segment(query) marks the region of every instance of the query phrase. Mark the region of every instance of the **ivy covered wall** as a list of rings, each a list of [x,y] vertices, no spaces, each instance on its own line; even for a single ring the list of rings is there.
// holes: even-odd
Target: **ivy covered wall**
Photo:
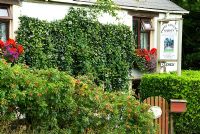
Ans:
[[[125,89],[127,86],[128,78],[127,80],[129,70],[132,66],[135,45],[133,40],[133,36],[130,28],[124,25],[105,25],[98,22],[95,17],[90,14],[86,11],[81,9],[75,9],[71,8],[67,16],[62,20],[51,22],[42,21],[37,19],[24,16],[20,18],[21,23],[19,28],[17,32],[17,41],[25,46],[25,53],[23,57],[20,61],[25,63],[33,68],[57,68],[61,70],[65,71],[72,75],[76,76],[81,75],[88,75],[93,76],[95,82],[98,84],[104,83],[105,88],[108,90],[118,90]]]

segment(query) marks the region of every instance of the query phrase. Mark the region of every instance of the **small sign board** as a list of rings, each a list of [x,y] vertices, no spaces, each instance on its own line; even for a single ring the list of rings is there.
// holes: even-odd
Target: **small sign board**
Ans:
[[[175,63],[171,63],[167,62],[168,63],[162,63],[162,61],[160,66],[162,67],[171,66],[175,66]]]
[[[178,49],[178,23],[177,25],[176,21],[170,21],[166,23],[161,23],[160,36],[160,60],[164,59],[167,60],[175,60],[177,59]]]
[[[153,114],[153,118],[156,119],[160,117],[161,117],[162,113],[162,111],[160,107],[158,106],[151,106],[149,110],[148,111],[148,112],[152,112]]]

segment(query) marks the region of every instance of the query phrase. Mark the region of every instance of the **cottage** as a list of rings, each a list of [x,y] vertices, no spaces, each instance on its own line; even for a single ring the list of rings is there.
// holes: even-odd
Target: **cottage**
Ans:
[[[182,29],[182,21],[183,23],[182,15],[190,13],[169,0],[114,0],[116,4],[121,8],[118,12],[117,11],[119,20],[117,20],[106,13],[98,18],[101,23],[121,23],[129,26],[134,33],[134,37],[138,48],[143,48],[147,49],[156,48],[158,49],[158,62],[159,60],[158,69],[159,72],[168,71],[175,71],[179,70],[180,75],[181,65]],[[88,6],[94,4],[95,0],[0,0],[0,39],[5,40],[9,37],[15,37],[14,33],[17,29],[19,25],[18,17],[24,15],[31,17],[36,17],[40,19],[45,20],[51,21],[63,18],[71,6],[72,7],[81,7]]]

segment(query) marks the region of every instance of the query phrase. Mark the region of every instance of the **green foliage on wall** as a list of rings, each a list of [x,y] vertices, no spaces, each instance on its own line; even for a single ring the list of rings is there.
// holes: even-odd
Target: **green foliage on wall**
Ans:
[[[132,67],[134,48],[132,32],[131,33],[130,28],[124,25],[104,25],[100,23],[90,14],[86,11],[81,9],[75,9],[71,8],[67,16],[62,20],[51,22],[41,21],[37,19],[24,16],[20,18],[21,22],[19,29],[17,32],[17,41],[25,46],[25,54],[21,61],[33,68],[43,68],[56,67],[60,70],[66,71],[70,74],[75,76],[80,75],[93,75],[96,79],[95,78],[96,83],[104,83],[106,90],[116,90],[123,89],[127,86],[127,82],[128,70]]]
[[[21,64],[12,67],[4,61],[0,60],[0,116],[0,133],[11,133],[11,129],[17,134],[16,128],[21,128],[20,133],[26,133],[30,134],[32,133],[77,134],[93,134],[91,133],[100,134],[114,134],[118,133],[125,134],[130,133],[145,134],[148,130],[149,134],[154,134],[155,132],[152,116],[148,111],[149,105],[141,103],[132,96],[128,91],[120,92],[107,92],[94,84],[88,78],[83,76],[76,79],[70,76],[66,72],[58,71],[57,69],[37,70],[32,70],[25,65]],[[26,114],[23,119],[16,119],[16,113]]]
[[[142,79],[140,87],[140,91],[142,99],[144,99],[151,96],[161,96],[168,100],[169,102],[169,99],[186,99],[187,101],[187,111],[184,113],[179,114],[175,114],[174,118],[175,124],[174,122],[176,134],[199,134],[200,132],[200,123],[199,125],[200,119],[200,109],[199,105],[200,95],[200,72],[198,71],[183,71],[183,73],[181,77],[180,77],[175,74],[153,74],[145,75]]]
[[[100,14],[104,13],[108,13],[112,16],[113,16],[117,17],[117,12],[115,12],[119,9],[118,4],[117,6],[113,0],[97,0],[95,5],[90,8],[91,10],[92,8],[93,12]]]

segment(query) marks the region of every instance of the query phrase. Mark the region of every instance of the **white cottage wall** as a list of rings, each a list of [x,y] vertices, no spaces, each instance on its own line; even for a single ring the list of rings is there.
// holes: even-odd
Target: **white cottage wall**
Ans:
[[[51,21],[63,19],[68,12],[71,6],[72,7],[81,7],[79,6],[74,6],[76,5],[53,3],[41,2],[35,3],[37,2],[22,2],[22,5],[20,6],[13,6],[13,31],[15,31],[18,29],[19,25],[19,21],[18,17],[25,15],[26,16],[37,18],[43,20]],[[132,18],[129,14],[128,16],[128,12],[124,10],[121,10],[117,12],[118,16],[117,17],[118,19],[107,14],[106,13],[101,16],[100,15],[98,19],[101,23],[105,24],[109,23],[116,24],[124,24],[130,27],[131,29],[132,25]]]

